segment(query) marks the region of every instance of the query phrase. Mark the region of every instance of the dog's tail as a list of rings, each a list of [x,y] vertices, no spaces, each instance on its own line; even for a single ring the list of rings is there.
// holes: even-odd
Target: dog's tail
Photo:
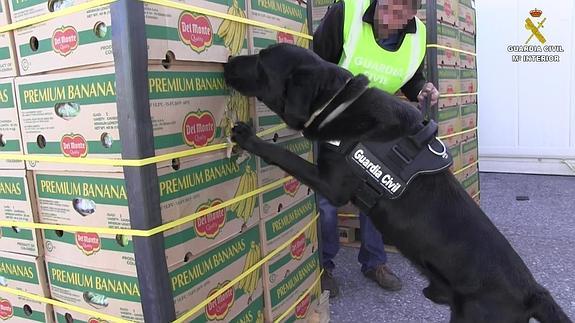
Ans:
[[[567,315],[555,301],[548,291],[544,289],[540,289],[532,294],[527,298],[526,304],[528,309],[530,322],[534,319],[541,323],[573,323]]]

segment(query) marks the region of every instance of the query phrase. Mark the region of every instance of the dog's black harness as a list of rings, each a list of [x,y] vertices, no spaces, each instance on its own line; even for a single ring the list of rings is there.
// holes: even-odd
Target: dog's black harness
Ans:
[[[423,121],[423,126],[416,134],[402,137],[388,142],[366,141],[329,142],[327,147],[334,152],[344,156],[355,175],[362,179],[363,183],[355,193],[354,203],[360,208],[370,210],[381,198],[392,199],[397,199],[404,193],[413,179],[422,174],[432,174],[444,171],[452,165],[453,161],[451,156],[443,142],[436,137],[438,129],[438,124],[434,120]],[[326,120],[330,120],[329,114],[345,105],[344,109],[355,101],[366,89],[360,89],[350,90],[348,84],[322,109],[322,113],[310,119],[309,126],[321,127]],[[341,98],[347,96],[352,98],[342,102]]]
[[[359,207],[370,209],[382,198],[391,199],[397,199],[403,194],[415,177],[424,174],[432,174],[444,171],[452,165],[453,160],[444,144],[436,136],[438,124],[431,120],[415,135],[400,138],[387,142],[374,141],[332,142],[328,145],[329,149],[339,154],[344,155],[347,162],[355,175],[362,179],[363,183],[356,191],[354,203]]]

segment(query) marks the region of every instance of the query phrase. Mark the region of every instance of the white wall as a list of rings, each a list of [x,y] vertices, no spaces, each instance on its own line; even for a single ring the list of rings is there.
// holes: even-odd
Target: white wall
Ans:
[[[477,20],[477,45],[479,120],[478,119],[480,171],[492,171],[575,175],[575,20],[575,6],[572,0],[545,1],[541,0],[476,0]],[[524,45],[531,32],[525,28],[525,20],[533,8],[541,9],[547,19],[541,31],[547,40],[546,45],[562,45],[565,52],[560,54],[560,63],[541,62],[533,63],[524,62],[516,63],[512,62],[512,55],[521,53],[511,53],[506,50],[509,45]],[[531,40],[530,45],[542,45],[535,39]],[[573,170],[566,165],[570,161],[574,166]],[[537,24],[538,19],[530,18]]]

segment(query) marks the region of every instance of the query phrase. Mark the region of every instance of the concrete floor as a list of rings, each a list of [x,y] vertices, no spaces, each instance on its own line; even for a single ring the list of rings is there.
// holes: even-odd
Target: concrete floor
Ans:
[[[547,288],[571,318],[575,320],[575,177],[566,177],[508,174],[482,173],[480,177],[481,199],[482,208],[521,256],[540,284]],[[336,269],[334,273],[340,284],[340,296],[330,301],[331,322],[394,322],[448,322],[449,314],[447,307],[439,306],[424,298],[420,291],[428,284],[400,254],[388,253],[389,265],[403,281],[405,287],[399,292],[388,292],[380,288],[373,282],[363,277],[357,259],[358,248],[342,248],[336,259]],[[530,196],[528,201],[516,201],[518,195]]]

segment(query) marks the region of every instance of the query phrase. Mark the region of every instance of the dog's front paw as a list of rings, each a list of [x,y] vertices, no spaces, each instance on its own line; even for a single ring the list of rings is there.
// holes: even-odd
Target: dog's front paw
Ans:
[[[251,126],[243,122],[237,122],[232,129],[232,133],[231,137],[232,141],[238,144],[242,148],[248,150],[251,146],[251,145],[257,137]]]

